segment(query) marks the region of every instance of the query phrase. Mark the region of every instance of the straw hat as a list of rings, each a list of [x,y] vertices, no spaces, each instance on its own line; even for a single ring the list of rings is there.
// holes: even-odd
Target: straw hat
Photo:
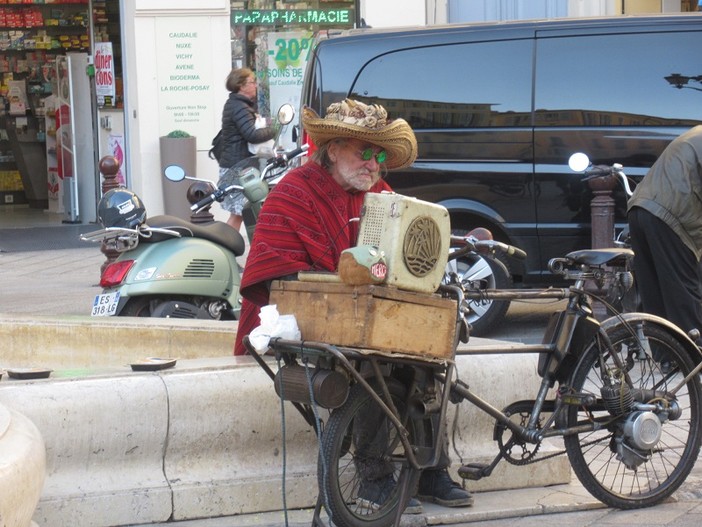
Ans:
[[[387,120],[387,112],[381,105],[367,105],[359,101],[345,99],[344,101],[331,104],[328,108],[324,118],[320,118],[318,114],[310,108],[306,107],[302,109],[302,126],[316,145],[320,146],[333,139],[340,138],[353,138],[376,145],[386,151],[387,157],[385,164],[388,170],[409,167],[417,157],[417,144],[414,132],[404,119],[396,119],[391,121]]]

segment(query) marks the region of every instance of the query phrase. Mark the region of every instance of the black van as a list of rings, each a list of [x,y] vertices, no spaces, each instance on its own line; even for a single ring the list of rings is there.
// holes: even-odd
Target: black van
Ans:
[[[595,164],[621,163],[633,180],[640,179],[672,138],[702,121],[702,14],[689,14],[488,23],[420,28],[345,30],[319,41],[312,52],[304,81],[301,104],[310,106],[322,116],[328,104],[347,97],[384,105],[392,117],[404,117],[415,130],[419,144],[419,157],[409,169],[389,174],[389,182],[395,191],[444,205],[451,212],[452,228],[463,230],[485,225],[497,238],[528,251],[525,263],[510,262],[514,281],[531,284],[549,280],[548,259],[591,246],[589,186],[568,168],[568,156],[577,151],[586,153]],[[617,225],[624,226],[626,206],[623,190],[615,191]]]

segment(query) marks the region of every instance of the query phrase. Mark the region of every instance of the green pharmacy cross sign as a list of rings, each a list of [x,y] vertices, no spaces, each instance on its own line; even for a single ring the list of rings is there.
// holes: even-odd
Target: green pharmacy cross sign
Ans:
[[[242,10],[232,11],[231,16],[231,21],[233,25],[271,25],[294,24],[305,24],[328,25],[351,24],[353,21],[353,9],[338,9],[322,10],[308,9],[304,10]]]

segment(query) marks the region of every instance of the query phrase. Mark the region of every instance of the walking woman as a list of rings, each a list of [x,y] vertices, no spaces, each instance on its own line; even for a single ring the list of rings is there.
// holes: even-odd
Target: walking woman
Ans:
[[[248,143],[257,144],[273,139],[276,133],[274,127],[256,128],[256,103],[257,85],[255,76],[252,70],[248,68],[238,68],[231,71],[226,80],[226,87],[230,94],[224,106],[222,114],[222,122],[223,148],[219,163],[220,169],[218,187],[223,183],[231,184],[238,183],[231,179],[228,169],[251,155],[248,148]],[[245,200],[242,192],[234,192],[226,197],[221,206],[230,213],[227,223],[238,231],[242,223],[242,210]]]

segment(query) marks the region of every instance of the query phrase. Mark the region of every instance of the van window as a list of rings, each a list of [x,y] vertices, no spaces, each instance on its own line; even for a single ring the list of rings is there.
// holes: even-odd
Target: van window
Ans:
[[[383,55],[371,61],[361,72],[351,91],[350,97],[383,105],[391,115],[402,115],[415,130],[437,128],[520,127],[531,126],[531,92],[532,40],[515,40],[511,41],[473,43],[409,49]]]
[[[699,45],[702,40],[702,32],[677,32],[540,38],[537,45],[535,109],[537,126],[692,126],[702,121],[702,83],[695,81],[702,73]]]

